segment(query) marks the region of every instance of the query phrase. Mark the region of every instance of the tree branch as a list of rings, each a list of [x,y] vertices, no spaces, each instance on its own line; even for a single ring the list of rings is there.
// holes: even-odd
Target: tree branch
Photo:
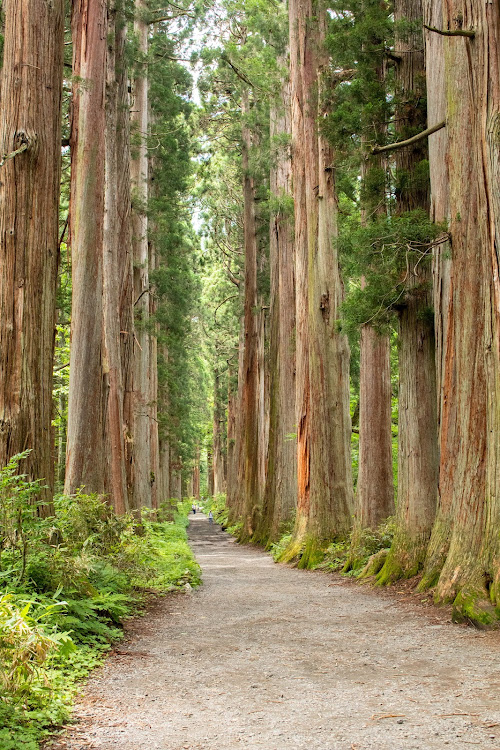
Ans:
[[[456,30],[447,30],[441,29],[424,24],[424,28],[430,31],[438,34],[444,36],[452,37],[461,36],[471,38],[475,38],[475,32],[473,29],[467,30],[460,29]]]
[[[383,146],[376,146],[371,149],[371,154],[376,154],[406,147],[426,138],[432,134],[438,131],[446,126],[446,120],[439,123],[406,140]]]
[[[251,87],[254,88],[254,84],[234,65],[223,52],[220,59],[227,63],[239,78],[246,83]]]
[[[220,307],[230,300],[239,296],[238,294],[234,294],[229,296],[220,303],[216,308],[214,312],[214,322],[218,325],[216,317],[217,313],[217,312],[220,308]]]
[[[18,149],[8,154],[5,154],[2,158],[0,162],[0,168],[4,166],[7,161],[13,158],[17,155],[20,154],[28,149],[28,143],[24,142]]]

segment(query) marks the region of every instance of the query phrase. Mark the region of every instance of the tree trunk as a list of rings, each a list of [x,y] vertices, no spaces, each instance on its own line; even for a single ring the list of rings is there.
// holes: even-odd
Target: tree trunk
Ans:
[[[150,379],[150,339],[148,329],[150,305],[149,282],[149,261],[147,208],[148,194],[148,157],[147,150],[148,116],[148,89],[147,66],[145,62],[133,83],[133,96],[131,121],[140,142],[131,162],[131,177],[133,197],[135,205],[132,216],[133,253],[134,263],[134,307],[136,324],[134,354],[134,475],[134,508],[152,507],[150,476],[151,468],[151,402]],[[136,17],[134,23],[134,30],[138,40],[138,52],[145,61],[148,53],[148,27],[143,17],[146,7],[144,0],[136,0]]]
[[[107,42],[108,46],[107,61],[105,155],[105,185],[103,239],[103,291],[102,295],[103,317],[103,362],[106,440],[107,488],[115,513],[122,514],[128,510],[128,496],[125,463],[125,445],[123,425],[123,404],[122,367],[120,341],[120,275],[119,271],[120,251],[118,243],[119,238],[118,191],[118,159],[116,135],[118,130],[119,82],[117,74],[124,60],[117,60],[117,29],[122,22],[112,2],[108,8]]]
[[[157,509],[159,501],[158,496],[158,485],[157,481],[159,469],[159,441],[158,418],[158,327],[156,320],[157,304],[155,294],[150,294],[149,320],[155,325],[150,338],[149,366],[150,370],[149,376],[150,392],[150,449],[151,457],[150,472],[151,504],[152,508]],[[149,269],[151,273],[156,270],[158,262],[156,248],[153,240],[149,244]]]
[[[130,105],[128,89],[128,74],[125,58],[126,23],[118,23],[116,30],[116,63],[118,83],[118,93],[116,145],[117,160],[118,262],[120,297],[119,307],[123,401],[123,427],[127,492],[127,506],[131,508],[135,507],[133,496],[133,470],[134,456],[133,431],[134,427],[133,408],[134,328],[134,290],[131,215],[130,148]]]
[[[53,473],[52,406],[52,374],[55,326],[55,300],[58,258],[58,215],[61,161],[60,141],[64,19],[63,1],[27,0],[23,3],[8,0],[2,5],[5,16],[5,44],[3,53],[0,152],[2,156],[0,192],[0,358],[0,466],[4,466],[12,456],[27,449],[33,451],[20,468],[31,480],[42,479],[47,486],[41,493],[41,515],[52,514]]]
[[[244,453],[243,446],[244,440],[242,399],[244,374],[244,319],[240,318],[240,324],[238,354],[238,374],[236,388],[233,390],[230,376],[229,380],[228,409],[228,467],[227,500],[229,511],[229,520],[232,525],[241,522],[243,511],[243,494],[241,488],[241,478],[243,474],[243,461]]]
[[[281,145],[280,139],[291,132],[290,89],[289,80],[284,80],[281,89],[281,101],[270,111],[270,124],[271,148],[277,140],[279,151],[276,155],[276,163],[271,167],[270,182],[271,195],[283,205],[270,219],[270,266],[271,288],[270,311],[270,352],[269,356],[270,384],[269,429],[267,471],[262,517],[257,534],[258,540],[265,544],[277,541],[286,525],[293,519],[297,500],[296,447],[293,437],[295,430],[295,283],[293,228],[287,203],[292,193],[290,147]],[[284,56],[280,62],[284,66],[287,61]]]
[[[259,380],[258,355],[259,327],[256,311],[257,303],[257,247],[254,185],[249,170],[249,153],[251,146],[251,133],[248,125],[244,120],[243,127],[243,176],[244,222],[245,272],[244,301],[244,337],[242,394],[240,406],[241,412],[240,430],[241,434],[241,454],[238,481],[242,498],[242,515],[243,525],[241,535],[243,540],[252,538],[260,509],[259,482]],[[248,92],[243,95],[242,113],[244,118],[249,114]]]
[[[200,500],[200,448],[198,444],[196,447],[195,460],[195,464],[193,469],[192,486],[192,496],[198,500]]]
[[[444,39],[444,75],[447,109],[450,229],[453,258],[450,306],[452,314],[445,332],[442,382],[444,394],[441,416],[440,505],[427,564],[425,584],[431,585],[436,582],[436,599],[455,602],[455,616],[486,624],[494,617],[489,602],[498,603],[498,539],[499,505],[496,489],[498,481],[496,474],[498,443],[498,267],[497,246],[499,214],[496,180],[498,176],[498,122],[500,103],[498,63],[499,36],[499,10],[497,4],[483,4],[477,0],[451,1],[443,4],[442,28],[454,30],[459,26],[475,31],[474,39],[460,37]]]
[[[434,329],[433,317],[428,313],[432,308],[431,258],[425,258],[410,271],[404,299],[399,311],[399,393],[398,500],[395,537],[385,564],[378,577],[378,583],[386,583],[401,577],[410,577],[421,570],[435,517],[438,481],[437,405]],[[419,27],[423,19],[422,0],[397,0],[395,7],[396,30],[402,21],[413,23],[414,31],[405,30],[403,38],[396,33],[395,53],[400,57],[396,69],[396,91],[398,103],[396,108],[397,138],[403,140],[424,130],[427,124],[424,56],[422,32]],[[429,211],[429,183],[424,170],[428,159],[427,140],[422,140],[412,146],[396,150],[396,201],[398,214],[416,210]]]
[[[169,500],[172,495],[169,482],[170,478],[170,447],[168,442],[165,438],[161,438],[159,446],[159,468],[158,491],[158,499],[160,504],[165,501]]]
[[[289,7],[292,103],[292,148],[295,214],[297,345],[297,386],[298,494],[297,517],[293,539],[283,558],[290,559],[300,556],[299,565],[305,567],[312,565],[332,538],[344,536],[350,527],[352,507],[352,484],[350,452],[349,379],[349,351],[345,337],[335,330],[342,290],[335,245],[337,209],[334,180],[333,155],[329,145],[318,129],[318,119],[324,116],[321,91],[327,62],[322,51],[325,17],[312,2],[291,2]]]
[[[120,191],[120,156],[125,144],[117,141],[122,92],[123,40],[120,35],[122,20],[114,5],[100,2],[83,2],[73,7],[74,73],[86,83],[75,90],[72,129],[72,173],[70,218],[73,260],[72,340],[68,418],[68,442],[65,492],[73,492],[83,485],[88,492],[107,493],[115,511],[120,514],[128,509],[123,408],[122,354],[120,344],[121,276],[119,270],[122,261],[120,245],[121,227],[118,203]]]
[[[392,454],[392,394],[390,364],[390,340],[388,334],[377,331],[369,322],[361,327],[360,338],[359,454],[359,466],[354,520],[350,551],[344,572],[357,567],[364,556],[362,537],[364,529],[374,529],[394,512],[394,484]],[[361,168],[361,191],[362,195],[361,224],[366,225],[387,216],[386,176],[388,172],[385,157],[369,155],[374,136],[377,141],[386,138],[387,126],[379,111],[377,119],[364,122],[362,137],[365,152]],[[386,96],[386,61],[381,55],[383,40],[376,37],[369,41],[370,55],[381,98]],[[360,286],[365,287],[366,281],[363,277]]]
[[[355,530],[375,529],[394,512],[394,484],[392,464],[390,342],[388,335],[380,335],[371,325],[364,325],[361,330],[360,353],[359,465],[356,499]]]
[[[85,487],[88,492],[106,492],[106,455],[104,415],[102,320],[104,201],[105,188],[106,76],[106,56],[107,8],[105,0],[80,0],[73,5],[72,20],[74,85],[71,136],[71,176],[70,231],[72,254],[72,313],[70,371],[65,493],[73,493],[80,487]]]
[[[223,431],[224,417],[222,405],[220,401],[219,383],[220,373],[216,370],[214,376],[214,399],[213,432],[211,466],[213,481],[212,490],[209,494],[217,495],[225,492],[226,486],[224,467],[224,447],[223,442],[224,438]]]
[[[296,364],[295,391],[297,448],[297,515],[293,543],[285,552],[284,560],[296,558],[300,552],[309,514],[310,498],[310,417],[308,299],[308,235],[305,170],[307,157],[304,129],[306,118],[311,116],[309,110],[311,106],[307,100],[307,91],[313,91],[316,84],[313,74],[309,73],[311,87],[304,90],[303,69],[305,65],[311,68],[311,53],[308,35],[312,11],[310,3],[299,0],[289,0],[290,81],[291,98],[292,176],[295,228],[295,256]]]

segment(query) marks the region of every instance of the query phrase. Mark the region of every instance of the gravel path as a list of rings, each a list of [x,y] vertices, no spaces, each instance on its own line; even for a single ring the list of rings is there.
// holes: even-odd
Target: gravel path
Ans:
[[[78,723],[54,746],[61,750],[237,750],[244,748],[274,750],[430,750],[450,747],[454,750],[500,750],[500,640],[498,632],[486,633],[454,626],[443,617],[430,619],[421,611],[371,589],[343,582],[337,577],[275,565],[267,554],[250,547],[241,547],[200,514],[191,517],[190,538],[203,572],[204,586],[190,594],[168,597],[156,604],[146,617],[132,621],[127,641],[90,680],[75,713]]]

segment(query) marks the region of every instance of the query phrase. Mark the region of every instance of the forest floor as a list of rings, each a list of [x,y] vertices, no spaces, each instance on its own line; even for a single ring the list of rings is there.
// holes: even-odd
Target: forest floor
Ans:
[[[275,750],[406,750],[461,749],[500,750],[500,634],[452,625],[447,612],[418,606],[414,597],[398,598],[398,586],[389,594],[345,581],[328,573],[302,571],[273,563],[270,556],[256,548],[240,546],[216,526],[209,526],[205,515],[190,516],[189,538],[203,572],[204,583],[198,590],[157,600],[145,616],[129,621],[125,640],[88,682],[73,714],[76,721],[51,747],[58,750],[233,750],[244,748]]]

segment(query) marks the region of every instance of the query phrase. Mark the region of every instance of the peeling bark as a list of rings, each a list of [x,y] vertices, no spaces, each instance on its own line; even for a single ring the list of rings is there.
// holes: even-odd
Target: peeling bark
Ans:
[[[58,258],[58,212],[61,162],[60,143],[64,24],[64,5],[62,1],[28,0],[23,3],[6,0],[2,9],[5,16],[5,41],[1,79],[2,99],[1,103],[0,152],[2,156],[0,197],[0,466],[4,466],[14,454],[30,449],[31,453],[20,469],[32,480],[43,479],[48,487],[41,492],[41,514],[52,513],[53,472],[52,405],[52,374],[55,327],[55,300]],[[15,157],[5,158],[22,147],[26,149]]]
[[[349,352],[346,338],[336,331],[337,312],[343,293],[334,241],[337,230],[337,206],[331,148],[318,129],[318,122],[324,114],[321,93],[327,62],[322,51],[325,18],[321,9],[311,2],[291,2],[289,6],[292,107],[292,149],[295,216],[296,278],[296,331],[297,359],[296,382],[298,491],[297,518],[292,542],[284,554],[284,559],[293,559],[300,555],[299,566],[306,567],[313,564],[329,541],[346,534],[350,526],[352,509],[352,484],[350,452],[349,379]]]
[[[399,413],[398,446],[398,497],[395,537],[386,561],[377,579],[380,584],[402,577],[414,575],[422,569],[435,516],[438,480],[437,403],[434,327],[432,311],[432,276],[430,259],[424,259],[409,271],[404,298],[399,308]],[[425,70],[422,32],[419,28],[423,13],[421,0],[397,0],[395,7],[395,23],[407,20],[417,29],[412,32],[406,30],[404,36],[396,35],[395,53],[401,58],[396,68],[396,85],[398,100],[396,110],[397,132],[402,137],[425,129],[427,115],[425,105]],[[429,182],[421,167],[428,157],[427,141],[422,140],[396,152],[396,201],[398,214],[420,209],[429,212]]]
[[[65,492],[73,493],[80,487],[86,487],[89,492],[105,493],[106,489],[105,450],[102,319],[103,259],[102,255],[104,224],[106,99],[107,3],[103,0],[80,0],[73,5],[72,18],[74,88],[71,131],[71,171],[70,236],[72,252],[72,306],[71,345]]]

